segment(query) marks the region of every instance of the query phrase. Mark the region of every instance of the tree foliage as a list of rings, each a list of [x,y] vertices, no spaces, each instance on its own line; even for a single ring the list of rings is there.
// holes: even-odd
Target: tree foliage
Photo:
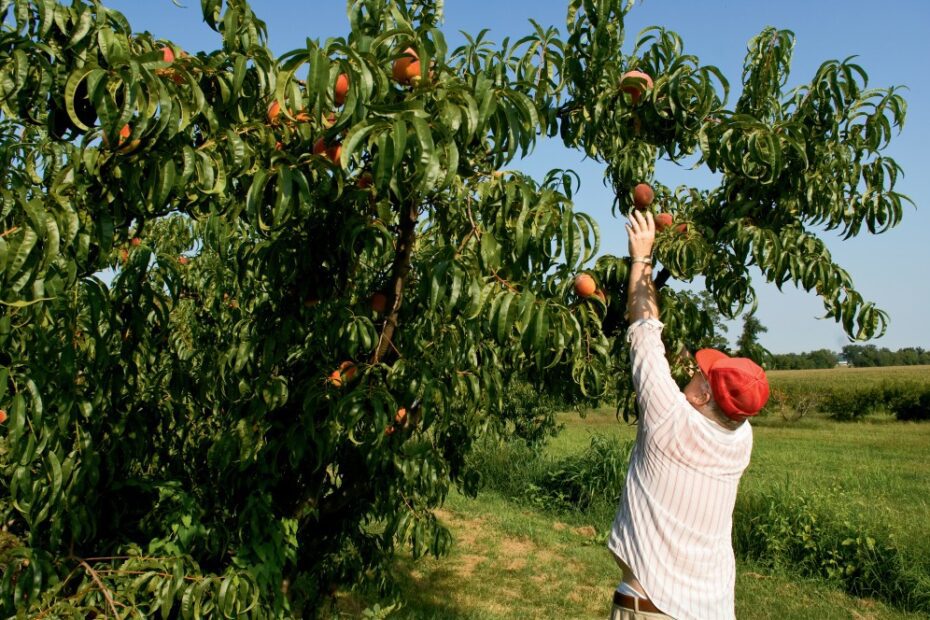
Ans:
[[[828,349],[820,349],[812,351],[800,353],[772,354],[771,359],[773,369],[783,370],[822,369],[836,367],[839,359],[836,353]]]
[[[768,331],[768,328],[764,326],[754,313],[748,313],[743,318],[743,324],[742,331],[737,341],[737,354],[742,357],[747,357],[759,363],[764,362],[770,355],[759,342],[759,335]]]
[[[633,184],[652,182],[660,204],[688,227],[659,234],[660,283],[703,275],[719,311],[730,317],[755,300],[748,269],[755,265],[767,281],[814,290],[851,337],[881,334],[888,317],[860,296],[813,229],[824,226],[852,234],[883,231],[900,222],[903,197],[894,189],[900,167],[883,153],[906,108],[896,89],[869,89],[864,69],[847,60],[826,62],[807,85],[784,93],[794,35],[767,28],[749,45],[740,100],[727,109],[728,83],[716,68],[701,65],[676,34],[657,27],[643,32],[629,53],[623,52],[625,1],[569,0],[566,32],[533,23],[526,38],[495,44],[482,31],[450,50],[441,29],[442,1],[352,0],[349,33],[273,57],[264,24],[244,0],[200,0],[205,21],[218,34],[216,49],[186,53],[170,41],[134,31],[122,14],[90,0],[0,0],[0,275],[0,406],[8,416],[0,435],[0,614],[67,616],[109,613],[123,617],[312,616],[335,588],[365,580],[388,583],[387,562],[398,544],[418,555],[443,552],[450,538],[433,513],[453,486],[473,493],[477,481],[464,459],[478,436],[506,426],[505,397],[514,377],[556,381],[590,398],[603,394],[614,378],[622,412],[632,407],[623,339],[627,260],[598,254],[598,225],[571,205],[578,180],[570,171],[554,171],[540,181],[509,169],[545,133],[605,163],[619,213],[630,209]],[[690,297],[664,288],[663,315],[671,351],[713,335],[713,322]],[[692,156],[724,175],[715,191],[663,187],[654,177],[654,161]],[[650,73],[656,83],[636,103],[618,82],[631,67]],[[606,298],[579,299],[571,290],[572,276],[588,264]],[[418,54],[419,74],[398,82],[392,67],[410,47]],[[333,86],[343,73],[351,86],[339,105]]]

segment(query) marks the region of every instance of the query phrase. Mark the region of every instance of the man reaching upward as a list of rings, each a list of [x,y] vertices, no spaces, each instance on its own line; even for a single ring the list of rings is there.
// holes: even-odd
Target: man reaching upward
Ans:
[[[614,596],[612,620],[666,617],[701,620],[734,618],[735,561],[731,541],[732,517],[739,480],[748,463],[752,447],[752,429],[746,421],[766,404],[770,389],[763,369],[747,358],[732,358],[719,351],[704,348],[695,354],[697,367],[688,385],[681,391],[673,380],[662,340],[657,298],[651,275],[655,226],[652,214],[634,211],[627,226],[631,263],[628,298],[631,369],[640,414],[636,440],[622,497],[607,545],[623,571],[623,579]]]

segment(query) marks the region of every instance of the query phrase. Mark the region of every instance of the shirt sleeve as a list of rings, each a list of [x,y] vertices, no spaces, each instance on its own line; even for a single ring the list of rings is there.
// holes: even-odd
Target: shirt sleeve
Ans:
[[[648,427],[655,427],[667,420],[677,407],[682,396],[678,386],[672,376],[661,334],[664,325],[656,319],[640,319],[629,326],[627,333],[627,338],[630,348],[632,378],[641,415],[641,422]]]

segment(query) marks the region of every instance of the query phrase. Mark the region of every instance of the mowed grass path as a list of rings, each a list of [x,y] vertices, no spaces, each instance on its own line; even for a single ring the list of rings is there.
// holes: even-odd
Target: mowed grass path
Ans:
[[[557,620],[570,619],[608,619],[611,597],[620,575],[593,525],[567,517],[556,518],[519,505],[493,494],[486,494],[473,501],[453,493],[440,515],[456,539],[450,554],[438,560],[430,558],[413,563],[406,554],[397,561],[397,577],[401,582],[404,607],[389,617],[401,619],[504,620],[528,618]],[[800,581],[792,576],[768,574],[753,565],[737,563],[737,618],[744,619],[916,619],[924,616],[901,613],[873,600],[853,598],[818,581]],[[365,606],[375,603],[350,596],[343,601],[341,617],[358,617]]]
[[[389,617],[415,619],[608,618],[611,594],[621,576],[603,542],[610,523],[591,523],[585,515],[545,512],[489,492],[471,500],[453,492],[440,514],[456,540],[448,557],[413,561],[403,553],[395,564],[405,606]],[[884,417],[844,423],[810,417],[789,423],[774,415],[754,421],[754,456],[741,484],[740,493],[758,493],[787,488],[814,498],[818,505],[869,532],[890,534],[897,546],[916,558],[930,557],[930,458],[930,423],[899,423]],[[753,564],[738,561],[736,595],[738,619],[818,618],[905,619],[925,617],[902,612],[882,602],[852,597],[822,581],[802,579],[792,574],[773,574]],[[546,448],[547,455],[557,458],[585,450],[593,434],[609,434],[632,439],[636,428],[617,420],[610,409],[590,411],[584,418],[570,412],[558,416],[565,428]],[[337,617],[357,617],[366,606],[379,602],[356,595],[343,596]],[[873,381],[876,369],[857,375]]]

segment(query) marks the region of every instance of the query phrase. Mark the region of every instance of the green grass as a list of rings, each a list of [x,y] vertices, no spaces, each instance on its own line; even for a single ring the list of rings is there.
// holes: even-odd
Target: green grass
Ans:
[[[620,575],[603,543],[611,523],[601,515],[561,513],[541,510],[487,491],[474,500],[452,493],[440,515],[456,539],[448,557],[413,562],[407,554],[400,554],[396,567],[403,606],[392,618],[500,619],[519,617],[548,618],[605,618],[609,615],[610,597]],[[753,421],[755,442],[752,461],[741,483],[740,494],[763,494],[779,488],[811,497],[819,507],[867,532],[888,536],[907,556],[927,565],[930,554],[927,519],[930,514],[930,423],[900,423],[886,416],[872,416],[860,422],[837,422],[812,414],[791,423],[774,414]],[[924,616],[902,612],[886,602],[852,597],[828,582],[771,571],[741,560],[737,565],[736,614],[741,619],[784,618],[918,618]],[[616,419],[611,409],[598,409],[581,418],[576,414],[559,414],[565,430],[545,447],[546,456],[556,459],[584,451],[595,433],[633,439],[636,428]],[[927,367],[891,369],[840,369],[824,371],[784,371],[773,374],[772,381],[810,381],[810,375],[853,377],[849,386],[902,377],[927,382]],[[362,595],[344,595],[339,603],[342,617],[356,617],[365,607],[379,601]]]
[[[889,532],[901,546],[930,558],[930,540],[927,521],[930,507],[930,423],[895,422],[891,417],[878,420],[875,416],[859,422],[837,422],[821,417],[807,417],[792,423],[775,416],[768,416],[754,422],[754,446],[751,462],[741,482],[740,493],[764,490],[779,484],[818,497],[834,511],[866,525],[872,530]],[[558,416],[566,429],[545,448],[548,455],[557,457],[582,451],[589,444],[592,433],[615,434],[623,438],[635,439],[636,427],[616,420],[612,410],[602,409],[588,413],[584,419],[570,413]]]
[[[608,618],[610,611],[610,597],[621,575],[604,545],[598,528],[610,526],[586,523],[583,518],[566,515],[555,517],[528,508],[489,492],[473,500],[452,493],[440,514],[456,540],[449,555],[440,559],[426,558],[414,563],[406,553],[395,563],[404,606],[389,617],[412,620],[502,620],[516,618],[563,619],[572,618]],[[752,564],[738,562],[736,593],[737,618],[744,619],[826,618],[915,619],[923,616],[900,612],[874,600],[854,598],[820,581],[799,579],[793,575],[771,574]],[[355,618],[374,600],[345,594],[336,617]],[[379,601],[383,607],[391,601]]]
[[[927,518],[930,513],[930,463],[927,458],[930,447],[930,424],[901,422],[892,424],[840,423],[825,421],[803,420],[797,425],[773,425],[754,428],[754,448],[752,460],[741,484],[741,492],[763,490],[779,483],[816,496],[835,513],[862,524],[868,531],[888,532],[901,547],[922,557],[930,557]]]

